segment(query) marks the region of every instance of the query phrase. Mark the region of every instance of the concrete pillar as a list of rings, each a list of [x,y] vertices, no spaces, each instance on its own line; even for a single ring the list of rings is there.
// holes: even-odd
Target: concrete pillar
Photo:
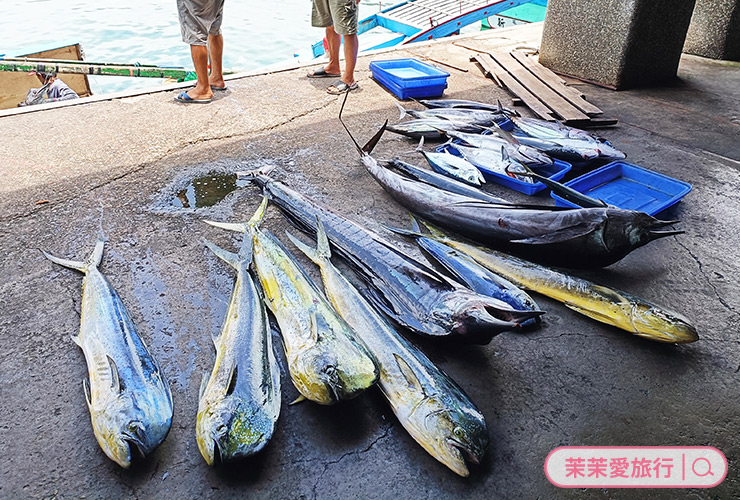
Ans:
[[[539,61],[554,71],[603,84],[617,89],[653,85],[675,77],[695,0],[548,0]]]
[[[740,2],[736,0],[696,0],[696,4],[687,35],[684,47],[684,52],[715,59],[740,61]]]

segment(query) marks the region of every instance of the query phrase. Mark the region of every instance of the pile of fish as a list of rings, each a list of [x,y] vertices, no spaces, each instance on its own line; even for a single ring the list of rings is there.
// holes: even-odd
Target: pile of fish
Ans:
[[[558,300],[574,311],[645,338],[661,342],[684,343],[698,340],[697,330],[678,314],[642,299],[494,250],[493,246],[564,267],[598,267],[608,265],[655,239],[681,232],[659,230],[676,221],[660,221],[646,214],[607,206],[599,200],[581,199],[589,208],[574,209],[511,203],[471,186],[482,181],[449,154],[424,154],[433,170],[423,169],[396,159],[382,167],[370,154],[385,130],[385,126],[362,148],[352,139],[368,172],[393,198],[421,218],[476,242],[463,241],[424,221],[429,234],[424,234],[415,219],[411,230],[388,228],[414,239],[435,268],[401,251],[397,244],[272,178],[265,169],[239,173],[262,188],[264,197],[249,222],[207,222],[214,226],[244,234],[236,254],[207,241],[205,245],[236,272],[233,289],[221,330],[212,336],[216,354],[212,372],[202,380],[195,426],[197,446],[208,465],[241,459],[260,452],[274,435],[281,408],[280,373],[273,350],[268,311],[277,319],[290,378],[302,399],[328,406],[353,398],[377,384],[404,428],[426,451],[457,474],[468,476],[468,464],[481,462],[489,442],[485,418],[462,389],[398,332],[400,328],[422,335],[485,345],[497,334],[540,323],[542,312],[524,288]],[[145,456],[165,440],[172,422],[173,404],[170,389],[157,362],[141,340],[119,296],[98,269],[105,245],[100,235],[91,256],[84,263],[44,254],[54,263],[83,272],[80,333],[73,339],[84,352],[90,381],[84,385],[94,433],[105,454],[126,469],[134,456]],[[476,127],[497,127],[497,121],[511,120],[525,134],[551,135],[544,140],[563,146],[575,141],[599,143],[598,154],[615,154],[605,143],[559,126],[544,126],[496,107],[462,101],[422,101],[431,110],[407,113],[417,117],[413,134],[442,133],[471,146],[457,146],[468,160],[500,151],[510,173],[515,162],[523,167],[514,174],[539,179],[531,166],[552,160],[532,148],[534,142],[503,131],[497,136],[471,135],[448,124],[467,123]],[[283,243],[260,225],[270,200],[292,223],[315,238],[315,247],[288,233],[288,239],[320,269],[323,293]],[[332,248],[353,271],[354,279],[346,278],[332,262]],[[464,106],[482,105],[474,112]]]
[[[421,111],[405,109],[398,104],[401,119],[408,115],[415,119],[387,126],[387,130],[414,138],[439,139],[446,137],[450,140],[443,148],[444,152],[431,159],[430,153],[425,153],[426,159],[436,171],[468,183],[479,186],[485,181],[477,170],[491,171],[527,183],[535,183],[537,179],[525,174],[531,170],[552,165],[554,159],[581,165],[597,159],[610,160],[625,159],[625,154],[612,146],[603,138],[559,123],[519,116],[516,112],[503,108],[499,102],[497,106],[472,101],[452,100],[423,100],[419,102],[430,108]]]

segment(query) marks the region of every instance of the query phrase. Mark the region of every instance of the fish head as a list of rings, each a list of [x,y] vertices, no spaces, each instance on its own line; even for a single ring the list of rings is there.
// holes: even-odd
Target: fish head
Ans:
[[[662,308],[653,306],[643,301],[640,301],[633,305],[631,319],[636,334],[654,340],[670,343],[687,343],[696,341],[699,338],[696,329],[685,319],[678,314]]]
[[[451,335],[471,343],[486,344],[496,335],[505,331],[514,330],[521,327],[521,323],[531,318],[540,316],[542,311],[520,311],[501,301],[494,298],[482,295],[461,287],[445,297],[444,302],[435,312],[439,319],[449,322]]]
[[[264,412],[235,397],[226,397],[213,402],[202,402],[196,420],[196,439],[200,452],[209,466],[218,463],[225,463],[252,455],[263,449],[272,434],[274,425]]]
[[[606,142],[598,142],[595,147],[598,152],[599,158],[606,158],[614,160],[622,159],[626,159],[626,154]]]
[[[665,231],[659,230],[678,221],[661,221],[643,212],[613,208],[604,209],[606,216],[606,223],[603,230],[603,242],[608,252],[621,258],[632,250],[640,247],[656,239],[684,233],[681,231]]]
[[[484,417],[471,403],[469,407],[460,407],[454,404],[446,398],[442,399],[438,396],[427,396],[414,410],[412,416],[424,430],[417,438],[422,446],[434,457],[460,476],[465,477],[469,476],[468,463],[479,464],[483,458],[489,442],[488,433]]]
[[[291,375],[297,388],[307,398],[315,402],[326,405],[333,405],[345,397],[345,389],[338,359],[333,353],[323,349],[313,349],[304,353],[296,359],[291,368]]]
[[[320,404],[329,405],[353,398],[376,382],[379,374],[378,364],[364,346],[356,341],[354,332],[345,325],[335,325],[330,327],[321,317],[317,316],[315,322],[325,334],[318,336],[319,340],[312,348],[304,350],[291,364],[291,376],[298,390],[307,398]],[[338,330],[342,328],[347,328],[346,333]]]
[[[144,413],[132,403],[131,399],[122,395],[118,397],[110,404],[98,411],[91,411],[91,415],[94,433],[101,448],[108,457],[124,468],[130,468],[134,450],[141,459],[153,449],[149,444]]]

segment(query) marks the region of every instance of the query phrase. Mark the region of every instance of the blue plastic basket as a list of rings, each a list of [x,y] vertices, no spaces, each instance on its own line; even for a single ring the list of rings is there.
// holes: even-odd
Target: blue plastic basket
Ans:
[[[673,205],[679,201],[692,190],[692,186],[688,183],[639,166],[621,161],[615,161],[565,183],[568,186],[595,199],[600,199],[608,204],[621,208],[639,211],[654,215]],[[557,206],[578,206],[551,192]]]
[[[434,97],[441,96],[447,85],[447,78],[450,74],[435,67],[412,58],[378,61],[372,61],[369,65],[373,78],[393,93],[400,99]]]
[[[482,173],[486,180],[492,181],[510,188],[527,195],[531,196],[546,188],[544,184],[538,181],[534,183],[528,183],[482,167],[477,167]],[[538,167],[534,169],[536,173],[550,178],[556,181],[562,179],[567,172],[571,170],[572,166],[568,163],[560,160],[554,160],[553,165]],[[436,148],[436,152],[448,152],[457,156],[462,156],[454,147],[450,149],[447,144]]]

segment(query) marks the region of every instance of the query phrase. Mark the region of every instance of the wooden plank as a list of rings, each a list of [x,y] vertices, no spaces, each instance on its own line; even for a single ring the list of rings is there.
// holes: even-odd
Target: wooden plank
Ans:
[[[588,116],[560,95],[553,90],[534,75],[518,61],[512,57],[510,53],[490,53],[491,57],[496,61],[504,68],[517,80],[540,100],[566,121],[581,120],[587,120]],[[515,92],[519,97],[524,98],[516,92]]]
[[[517,51],[512,51],[511,55],[531,72],[557,93],[586,114],[590,116],[594,116],[602,114],[602,110],[585,100],[581,92],[566,85],[564,81],[554,73],[529,57],[522,53]]]
[[[476,55],[476,59],[486,71],[496,75],[497,78],[504,83],[507,88],[521,99],[534,112],[543,119],[550,121],[556,121],[552,115],[552,111],[536,96],[528,90],[516,79],[494,60],[491,54],[485,53]],[[582,115],[587,119],[587,115]]]

